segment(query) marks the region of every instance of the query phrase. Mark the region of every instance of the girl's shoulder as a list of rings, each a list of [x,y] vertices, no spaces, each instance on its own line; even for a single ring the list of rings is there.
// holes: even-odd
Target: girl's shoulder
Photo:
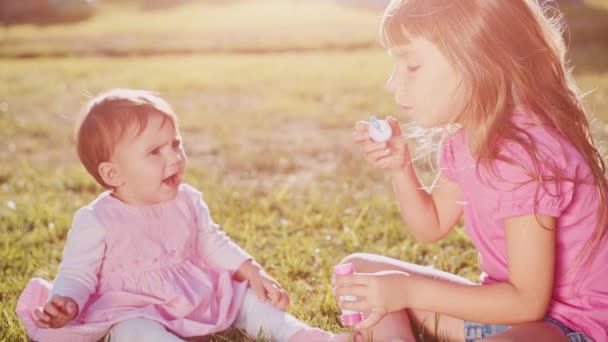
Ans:
[[[551,169],[558,170],[564,173],[569,173],[568,170],[572,171],[577,168],[586,169],[586,161],[569,140],[548,124],[537,118],[531,113],[520,110],[516,110],[512,117],[513,122],[519,130],[517,136],[507,139],[498,146],[499,159],[506,159],[519,165],[527,169],[531,168],[535,165],[543,165]]]

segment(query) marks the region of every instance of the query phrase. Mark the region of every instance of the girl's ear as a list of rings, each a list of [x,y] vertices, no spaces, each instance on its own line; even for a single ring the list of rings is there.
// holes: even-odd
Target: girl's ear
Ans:
[[[124,181],[121,176],[115,164],[111,162],[103,162],[98,166],[98,171],[103,181],[108,185],[114,188],[118,187],[124,184]]]

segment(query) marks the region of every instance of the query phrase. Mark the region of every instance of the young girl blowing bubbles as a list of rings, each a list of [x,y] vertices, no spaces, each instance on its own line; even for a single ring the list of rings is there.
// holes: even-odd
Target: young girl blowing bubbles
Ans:
[[[31,338],[37,341],[136,341],[179,341],[186,337],[206,335],[225,330],[233,324],[255,338],[262,329],[277,341],[327,341],[346,338],[309,327],[283,311],[289,304],[288,294],[251,257],[227,237],[211,219],[208,208],[198,190],[182,182],[186,168],[186,160],[175,114],[166,101],[150,92],[134,90],[115,90],[103,94],[91,101],[77,127],[76,140],[78,155],[84,166],[97,182],[108,190],[91,203],[76,211],[57,276],[52,284],[42,279],[32,279],[19,298],[17,312]]]
[[[413,340],[411,327],[422,327],[428,334],[454,341],[482,339],[497,341],[608,341],[608,241],[606,235],[606,203],[607,185],[602,158],[594,144],[579,93],[566,69],[564,43],[556,24],[544,16],[541,8],[532,0],[393,0],[386,10],[381,29],[383,42],[396,62],[388,85],[406,116],[422,129],[451,126],[439,148],[439,173],[430,191],[422,187],[412,165],[412,157],[396,120],[387,118],[395,135],[386,143],[373,142],[368,136],[368,123],[357,122],[353,140],[360,145],[367,161],[391,174],[402,218],[413,236],[421,242],[434,242],[446,236],[464,214],[465,230],[478,251],[482,276],[478,285],[455,275],[376,255],[354,254],[343,261],[353,263],[360,273],[335,279],[335,295],[355,295],[359,301],[339,303],[342,308],[364,312],[367,319],[356,328],[373,330],[374,341]]]

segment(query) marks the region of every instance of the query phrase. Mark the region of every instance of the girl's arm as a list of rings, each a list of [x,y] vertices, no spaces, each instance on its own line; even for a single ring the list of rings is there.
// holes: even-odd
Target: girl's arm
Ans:
[[[492,285],[474,286],[458,285],[430,279],[416,278],[408,288],[408,301],[410,307],[437,312],[464,319],[485,323],[512,324],[542,320],[549,306],[553,287],[555,256],[555,218],[548,216],[529,216],[506,219],[505,224],[509,274],[508,281]]]
[[[416,240],[423,242],[434,242],[445,236],[456,224],[462,215],[461,195],[458,185],[444,177],[438,175],[429,192],[420,182],[413,167],[411,154],[406,140],[402,136],[400,125],[396,119],[389,117],[387,121],[394,135],[387,142],[376,142],[371,139],[369,133],[369,123],[362,121],[356,123],[353,138],[354,142],[360,145],[368,163],[379,168],[389,171],[392,176],[395,193],[399,203],[401,216],[405,224]]]
[[[72,298],[78,306],[78,310],[81,310],[91,294],[95,291],[98,279],[97,275],[100,269],[105,250],[105,238],[103,229],[101,225],[90,208],[85,207],[78,210],[74,216],[72,227],[68,233],[67,241],[63,251],[63,257],[56,277],[53,283],[51,294],[49,299],[56,295]]]
[[[530,215],[505,220],[506,237],[509,271],[508,281],[491,285],[461,285],[440,280],[407,274],[403,272],[382,272],[370,274],[355,274],[337,278],[335,282],[337,296],[351,295],[358,296],[359,302],[342,302],[341,308],[376,313],[373,320],[377,322],[383,314],[409,308],[440,313],[466,320],[495,324],[515,324],[542,320],[549,306],[553,286],[555,247],[555,218],[548,216],[538,216]],[[364,327],[373,326],[375,322],[368,322]]]
[[[400,169],[392,171],[392,177],[395,194],[398,200],[401,217],[410,232],[417,241],[428,243],[439,240],[449,233],[453,227],[455,227],[463,212],[461,202],[461,192],[457,184],[440,175],[435,180],[431,188],[427,190],[420,182],[411,163]]]

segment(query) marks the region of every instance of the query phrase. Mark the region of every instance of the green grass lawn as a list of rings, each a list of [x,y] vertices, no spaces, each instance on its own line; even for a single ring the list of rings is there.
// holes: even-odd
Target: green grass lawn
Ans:
[[[367,165],[350,139],[353,123],[374,113],[382,116],[395,113],[392,97],[383,87],[392,62],[375,41],[380,13],[341,7],[323,0],[230,1],[226,4],[191,4],[171,9],[142,12],[133,2],[103,4],[94,18],[83,23],[40,28],[24,25],[5,29],[0,40],[0,296],[0,341],[26,341],[26,336],[14,312],[17,297],[30,277],[54,278],[74,211],[94,198],[101,190],[79,164],[73,150],[72,130],[76,113],[91,95],[116,86],[157,90],[173,105],[180,118],[190,165],[186,180],[203,191],[215,221],[220,222],[229,235],[256,258],[291,292],[291,313],[310,324],[342,332],[330,286],[331,266],[353,251],[373,252],[442,269],[474,280],[478,277],[477,255],[459,228],[438,244],[424,245],[414,242],[401,224],[388,177]],[[587,96],[589,107],[603,120],[608,118],[608,72],[605,24],[600,21],[572,33],[575,44],[577,32],[585,32],[585,44],[574,45],[572,60],[578,64],[575,75],[582,90],[593,91]],[[599,8],[574,11],[577,24],[589,13],[607,16]],[[213,337],[214,341],[247,340],[234,332]],[[432,169],[421,164],[427,184],[432,177]],[[599,137],[606,136],[604,125],[597,121]]]

